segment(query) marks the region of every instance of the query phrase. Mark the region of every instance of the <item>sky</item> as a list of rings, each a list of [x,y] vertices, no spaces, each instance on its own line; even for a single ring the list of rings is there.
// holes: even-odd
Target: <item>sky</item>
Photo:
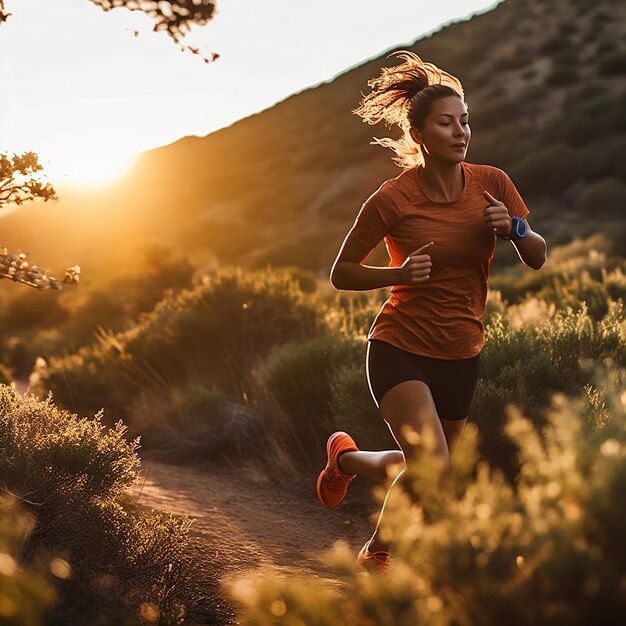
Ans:
[[[4,0],[12,16],[0,29],[0,152],[19,153],[29,150],[37,152],[52,184],[100,185],[122,174],[139,152],[164,145],[188,135],[202,136],[267,107],[307,87],[329,80],[351,67],[395,47],[410,43],[445,24],[493,7],[498,1],[492,0],[218,0],[218,13],[206,27],[195,27],[183,43],[198,47],[206,57],[217,51],[221,58],[207,65],[199,56],[181,50],[164,33],[151,33],[152,24],[144,14],[120,9],[106,13],[86,0]]]

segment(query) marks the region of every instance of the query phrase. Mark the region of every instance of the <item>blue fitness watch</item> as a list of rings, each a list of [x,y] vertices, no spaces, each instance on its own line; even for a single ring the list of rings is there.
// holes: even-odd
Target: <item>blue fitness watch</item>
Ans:
[[[525,221],[519,217],[513,216],[512,219],[512,228],[510,234],[507,236],[501,234],[496,231],[497,236],[502,239],[514,242],[518,241],[522,239],[526,236],[527,232],[527,225]]]

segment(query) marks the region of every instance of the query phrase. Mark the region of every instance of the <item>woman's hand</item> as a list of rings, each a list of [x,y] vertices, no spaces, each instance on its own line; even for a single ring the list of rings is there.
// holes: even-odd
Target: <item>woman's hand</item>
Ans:
[[[512,220],[507,208],[502,202],[496,199],[488,192],[484,190],[484,196],[489,204],[483,211],[483,214],[486,224],[494,229],[501,235],[505,237],[509,236],[512,230]]]
[[[398,284],[411,286],[425,282],[429,279],[432,265],[431,256],[427,254],[422,253],[435,242],[429,242],[413,252],[408,256],[400,268],[398,268]]]
[[[540,269],[546,260],[547,249],[545,240],[539,235],[533,231],[526,220],[526,235],[521,239],[512,242],[522,262],[536,270]],[[496,230],[496,232],[505,237],[509,237],[513,227],[511,218],[505,205],[485,191],[484,196],[489,203],[483,212],[485,222],[490,226]]]

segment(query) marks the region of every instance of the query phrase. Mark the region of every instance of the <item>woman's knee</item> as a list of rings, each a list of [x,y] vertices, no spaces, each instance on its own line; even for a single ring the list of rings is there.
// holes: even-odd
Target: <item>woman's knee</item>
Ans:
[[[392,433],[407,458],[419,451],[425,451],[439,459],[446,467],[449,462],[449,453],[445,435],[430,390],[426,384],[420,381],[407,381],[391,389],[382,399],[380,406],[380,410]]]

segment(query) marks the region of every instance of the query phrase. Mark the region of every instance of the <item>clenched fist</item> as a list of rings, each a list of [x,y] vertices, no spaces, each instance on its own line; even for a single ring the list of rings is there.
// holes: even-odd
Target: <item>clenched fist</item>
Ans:
[[[484,196],[488,203],[483,212],[484,219],[487,225],[493,228],[501,235],[505,237],[510,235],[512,228],[512,220],[507,208],[502,202],[494,198],[489,192],[485,191]]]
[[[407,257],[403,264],[399,269],[399,279],[398,284],[406,285],[410,286],[422,283],[428,280],[430,275],[432,264],[430,255],[422,253],[434,243],[429,242],[413,252]]]

